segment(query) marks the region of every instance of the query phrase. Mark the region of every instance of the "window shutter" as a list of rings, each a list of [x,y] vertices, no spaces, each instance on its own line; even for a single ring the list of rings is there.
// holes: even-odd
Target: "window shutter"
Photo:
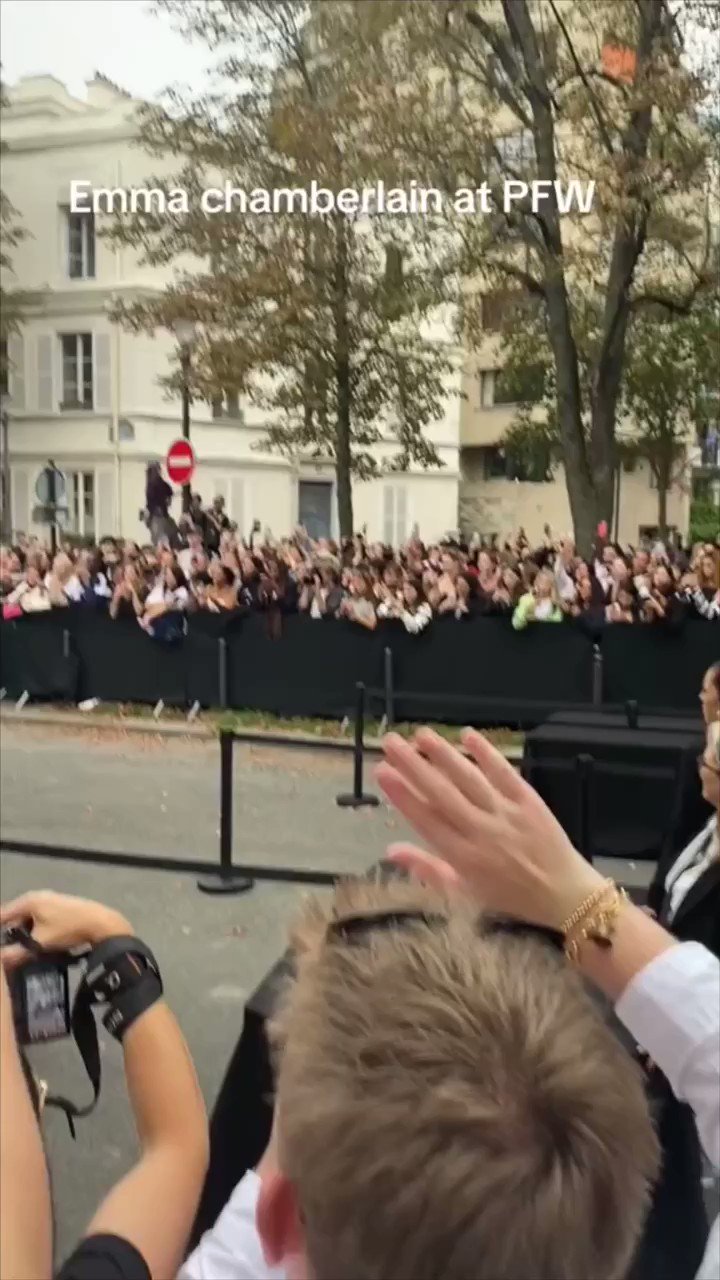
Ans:
[[[395,491],[393,486],[386,484],[383,488],[383,541],[385,544],[392,545],[393,541],[395,510]]]
[[[407,539],[407,488],[399,485],[396,489],[396,517],[395,540],[394,545],[400,547]]]
[[[53,351],[51,335],[39,335],[37,342],[37,359],[38,381],[37,387],[38,409],[44,412],[52,412],[53,408]]]
[[[27,469],[14,467],[11,470],[11,512],[13,532],[15,536],[29,533],[30,508],[29,499],[29,473]]]
[[[95,333],[93,339],[93,346],[94,366],[93,370],[94,382],[94,409],[103,411],[110,409],[111,394],[110,389],[110,338],[108,333]]]
[[[96,538],[101,538],[105,536],[116,536],[119,532],[116,510],[115,479],[114,469],[109,468],[100,468],[96,473],[95,479],[96,485],[96,503],[95,522]]]
[[[244,481],[241,477],[237,479],[231,479],[230,485],[229,509],[228,514],[230,519],[238,525],[238,529],[242,531],[244,527]]]
[[[7,346],[7,353],[9,380],[9,388],[11,395],[11,408],[16,409],[25,409],[25,373],[24,360],[25,346],[23,337],[17,334],[9,335]]]

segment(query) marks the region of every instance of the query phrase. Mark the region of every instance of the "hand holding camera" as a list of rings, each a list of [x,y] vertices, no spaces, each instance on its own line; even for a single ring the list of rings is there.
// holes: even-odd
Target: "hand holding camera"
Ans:
[[[0,925],[4,931],[24,927],[39,947],[52,951],[70,951],[82,946],[94,946],[108,938],[132,935],[132,927],[121,914],[101,904],[88,900],[45,890],[26,894],[0,907]],[[24,945],[10,941],[8,945],[0,945],[0,958],[5,969],[10,970],[32,959],[32,954]]]
[[[0,957],[10,980],[15,1025],[20,1044],[31,1044],[69,1035],[71,1030],[77,1041],[80,1024],[84,1041],[97,1040],[91,1006],[103,1005],[105,1027],[119,1040],[136,1019],[163,995],[158,965],[146,945],[133,936],[131,927],[121,914],[99,903],[46,891],[28,893],[0,908]],[[84,967],[74,997],[71,1016],[69,969],[81,963]],[[99,1073],[93,1081],[96,1099],[99,1091]],[[78,1040],[78,1045],[87,1067],[87,1054]],[[87,1114],[74,1108],[74,1115]]]

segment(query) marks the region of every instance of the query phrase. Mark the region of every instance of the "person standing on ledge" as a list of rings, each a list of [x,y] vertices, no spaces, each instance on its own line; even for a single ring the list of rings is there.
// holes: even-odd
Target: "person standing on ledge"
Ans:
[[[164,538],[172,538],[176,531],[174,523],[169,514],[173,493],[171,486],[162,478],[160,463],[155,461],[148,464],[146,471],[145,519],[154,547]]]

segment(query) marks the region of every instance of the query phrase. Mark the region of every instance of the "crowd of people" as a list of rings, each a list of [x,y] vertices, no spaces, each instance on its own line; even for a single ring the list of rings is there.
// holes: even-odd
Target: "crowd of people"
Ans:
[[[256,528],[246,537],[228,519],[220,496],[207,508],[195,493],[189,510],[177,524],[161,518],[147,519],[153,537],[144,545],[113,537],[102,537],[98,545],[74,547],[64,542],[53,558],[36,539],[26,538],[0,550],[0,594],[5,618],[72,605],[109,610],[111,618],[132,617],[153,634],[178,627],[178,616],[193,611],[223,612],[268,610],[280,615],[301,612],[314,619],[341,618],[368,629],[395,618],[411,633],[420,633],[437,618],[450,617],[460,621],[482,615],[507,616],[518,631],[533,622],[557,623],[572,618],[595,630],[607,624],[639,624],[679,628],[689,619],[720,620],[720,543],[699,543],[687,550],[658,543],[626,549],[611,542],[600,542],[590,560],[580,556],[571,537],[554,538],[548,526],[541,546],[532,546],[522,530],[501,545],[498,539],[447,540],[428,546],[415,534],[400,549],[368,541],[362,534],[340,542],[324,538],[312,540],[303,527],[278,540]]]
[[[38,952],[86,949],[85,976],[108,1031],[120,1041],[140,1146],[137,1162],[106,1195],[57,1280],[403,1280],[714,1280],[720,1265],[720,1221],[688,1234],[681,1206],[663,1204],[661,1191],[676,1158],[646,1079],[661,1076],[664,1107],[682,1108],[714,1168],[720,1164],[720,974],[718,933],[720,768],[720,664],[707,671],[700,696],[708,734],[698,770],[712,817],[692,845],[658,866],[649,906],[641,909],[579,854],[536,792],[478,732],[465,731],[462,752],[426,728],[409,741],[390,734],[376,777],[388,801],[434,853],[406,843],[392,846],[387,857],[408,879],[349,880],[305,905],[292,933],[295,965],[272,1026],[276,1081],[274,1126],[258,1169],[246,1171],[220,1216],[188,1257],[186,1244],[211,1154],[203,1099],[180,1028],[165,1001],[158,962],[123,915],[102,905],[49,892],[30,892],[0,908],[0,925],[23,931],[0,951],[0,1120],[0,1272],[5,1280],[51,1280],[53,1227],[50,1185],[37,1118],[42,1095],[18,1050],[4,971],[14,979]],[[651,1223],[683,1241],[676,1258],[644,1249]]]

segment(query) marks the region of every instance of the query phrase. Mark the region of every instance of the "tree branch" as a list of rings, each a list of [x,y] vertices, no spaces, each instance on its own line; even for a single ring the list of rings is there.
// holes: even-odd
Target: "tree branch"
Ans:
[[[519,90],[522,82],[522,71],[514,56],[510,45],[475,11],[471,10],[464,13],[468,24],[477,29],[496,56],[506,74],[508,82]],[[489,77],[495,90],[528,129],[532,129],[532,121],[520,100],[501,84],[491,72]]]
[[[700,291],[704,282],[702,278],[698,278],[689,293],[681,299],[657,292],[647,290],[634,296],[629,303],[631,310],[636,311],[645,306],[660,306],[664,308],[671,314],[682,316],[687,316],[692,311],[694,302]]]
[[[549,0],[549,4],[560,30],[567,45],[575,70],[588,94],[592,112],[597,124],[601,140],[608,154],[613,155],[615,151],[614,146],[598,101],[590,85],[586,74],[577,55],[572,39],[565,24],[556,7],[554,0]]]

